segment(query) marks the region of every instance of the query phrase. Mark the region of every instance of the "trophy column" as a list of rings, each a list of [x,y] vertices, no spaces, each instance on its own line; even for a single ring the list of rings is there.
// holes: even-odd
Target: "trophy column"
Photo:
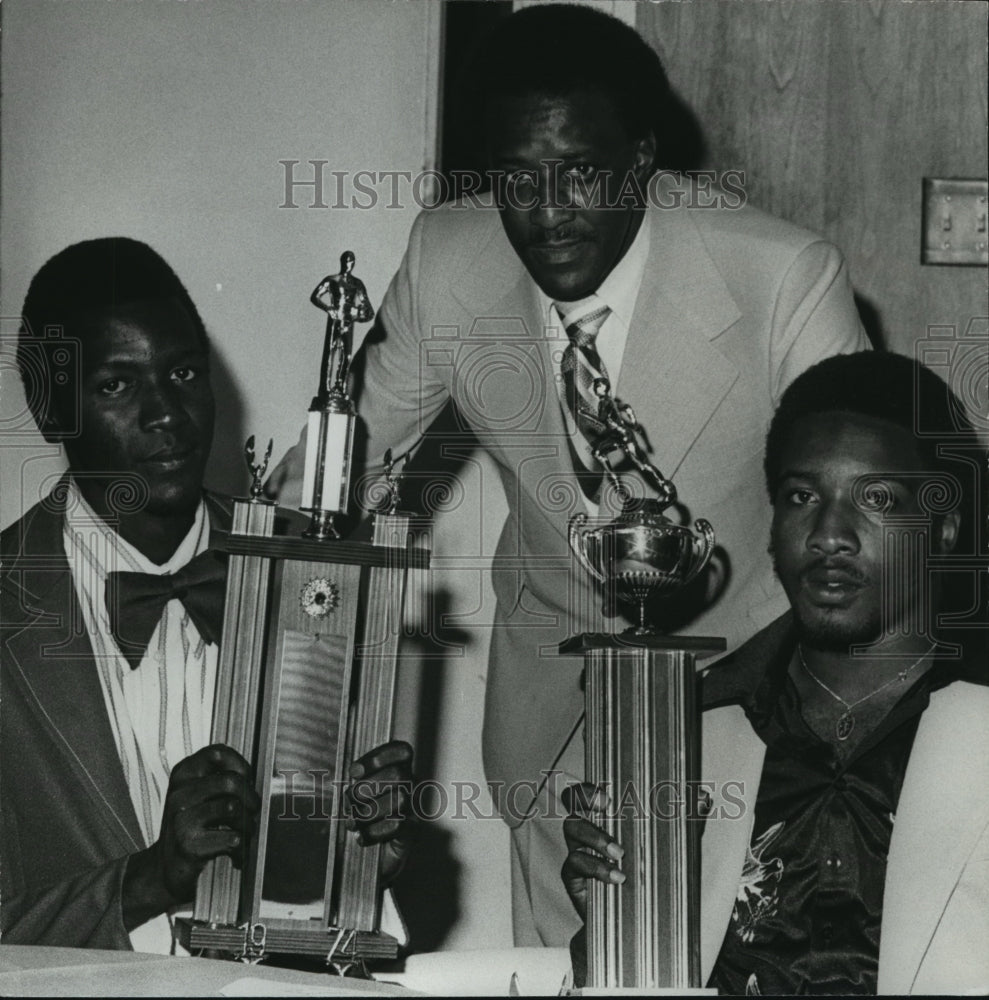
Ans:
[[[583,653],[585,666],[585,780],[606,790],[610,800],[605,816],[593,820],[625,848],[622,870],[627,879],[621,887],[590,881],[587,914],[587,982],[582,995],[654,993],[658,989],[700,990],[699,914],[701,822],[698,817],[696,789],[700,763],[696,661],[725,649],[724,640],[715,638],[584,634],[563,646],[562,653]]]

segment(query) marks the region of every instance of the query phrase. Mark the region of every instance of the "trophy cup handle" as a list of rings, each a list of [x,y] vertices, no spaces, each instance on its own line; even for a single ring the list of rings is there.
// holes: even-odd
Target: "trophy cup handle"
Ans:
[[[586,524],[587,518],[586,512],[577,512],[570,520],[568,527],[568,537],[570,548],[584,569],[589,573],[600,583],[606,583],[606,578],[587,558],[582,542],[583,535],[580,529]]]
[[[694,539],[693,548],[694,553],[693,564],[683,582],[686,583],[695,578],[708,562],[713,552],[715,541],[715,534],[712,526],[706,519],[698,519],[693,527],[704,537]]]

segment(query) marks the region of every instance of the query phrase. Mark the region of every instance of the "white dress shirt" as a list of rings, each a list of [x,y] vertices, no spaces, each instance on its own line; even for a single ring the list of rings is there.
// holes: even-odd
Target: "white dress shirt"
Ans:
[[[108,572],[133,571],[156,575],[174,573],[209,546],[209,523],[204,502],[200,502],[191,528],[167,563],[153,564],[93,511],[71,479],[62,538],[84,621],[91,642],[109,720],[145,846],[149,846],[158,839],[169,776],[174,765],[210,743],[218,646],[205,642],[180,600],[168,601],[139,667],[133,670],[111,634],[105,599],[105,585]],[[167,953],[172,949],[169,916],[163,914],[130,932],[134,950]]]

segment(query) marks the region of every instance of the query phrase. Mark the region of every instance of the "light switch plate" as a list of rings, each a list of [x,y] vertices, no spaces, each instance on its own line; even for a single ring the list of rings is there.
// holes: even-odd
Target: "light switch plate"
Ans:
[[[922,264],[989,266],[989,234],[987,230],[987,197],[989,182],[984,180],[923,178],[923,232],[921,260]]]

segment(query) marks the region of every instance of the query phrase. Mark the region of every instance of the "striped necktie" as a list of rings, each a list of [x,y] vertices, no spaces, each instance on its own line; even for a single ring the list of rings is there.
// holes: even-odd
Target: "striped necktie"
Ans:
[[[598,419],[598,398],[593,389],[594,380],[608,377],[608,373],[597,352],[595,341],[601,328],[611,313],[611,309],[594,294],[576,303],[553,303],[563,319],[569,342],[560,361],[565,403],[583,440],[581,447],[571,447],[576,473],[583,492],[591,500],[597,503],[601,491],[603,468],[591,454],[591,449],[605,428]]]

